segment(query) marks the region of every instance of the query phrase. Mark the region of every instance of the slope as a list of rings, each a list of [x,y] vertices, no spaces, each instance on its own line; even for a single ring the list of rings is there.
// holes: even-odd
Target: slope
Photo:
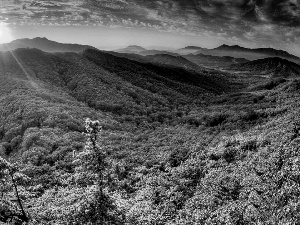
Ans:
[[[112,55],[106,52],[94,50],[86,50],[82,54],[70,53],[57,53],[53,54],[44,52],[37,49],[16,49],[11,56],[15,56],[16,61],[24,75],[23,79],[30,83],[37,91],[47,93],[49,96],[52,93],[70,97],[77,101],[82,102],[88,106],[98,110],[115,113],[120,115],[125,114],[129,114],[134,115],[138,113],[145,114],[145,109],[154,105],[159,108],[170,107],[175,104],[188,104],[199,101],[204,97],[211,96],[230,91],[230,84],[223,74],[215,74],[202,71],[195,65],[184,59],[183,62],[187,64],[189,68],[177,67],[147,62],[140,62]]]
[[[237,45],[230,46],[228,45],[222,45],[218,47],[213,49],[203,49],[199,50],[196,54],[200,54],[199,53],[207,55],[218,56],[229,56],[237,58],[244,58],[250,60],[254,60],[263,58],[274,57],[278,57],[292,61],[299,64],[300,62],[300,58],[291,54],[285,51],[271,48],[259,48],[253,49],[241,47]]]
[[[155,64],[166,65],[166,66],[177,67],[183,68],[187,70],[191,70],[201,72],[202,72],[208,69],[206,69],[200,66],[199,66],[192,62],[181,56],[174,56],[166,54],[158,54],[154,55],[149,55],[145,57],[148,62]]]
[[[239,63],[245,62],[249,61],[243,58],[238,58],[227,56],[214,56],[202,54],[195,54],[197,55],[192,54],[188,54],[183,57],[194,63],[200,66],[211,67],[215,68],[224,67],[234,63]]]
[[[268,76],[273,78],[280,77],[288,78],[289,77],[299,77],[300,73],[300,65],[278,57],[274,57],[272,58],[268,58],[260,59],[249,62],[237,64],[232,65],[230,68],[236,70],[240,71],[244,71],[252,73],[256,73],[256,74]]]
[[[168,95],[165,91],[172,90],[181,93],[191,97],[194,96],[205,95],[209,93],[214,93],[216,94],[228,91],[225,80],[224,85],[216,82],[214,78],[200,73],[191,72],[184,69],[151,64],[152,63],[144,63],[118,57],[104,52],[93,50],[88,50],[83,53],[84,57],[110,72],[115,73],[122,78],[148,90],[152,90],[159,93],[165,92]]]
[[[188,46],[184,48],[182,48],[177,50],[176,53],[183,55],[194,54],[198,52],[203,50],[207,50],[208,49],[196,46]]]
[[[147,51],[148,50],[140,46],[135,45],[132,45],[128,46],[128,47],[116,50],[115,51],[115,52],[124,53],[138,53],[143,51]]]

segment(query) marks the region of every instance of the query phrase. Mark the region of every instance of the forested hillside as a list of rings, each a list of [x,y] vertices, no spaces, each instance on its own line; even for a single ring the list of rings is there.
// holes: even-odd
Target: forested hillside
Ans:
[[[300,73],[300,65],[278,57],[274,57],[272,58],[268,58],[255,60],[250,62],[242,63],[231,65],[231,69],[239,71],[244,71],[256,74],[263,75],[275,78],[278,77],[299,77]]]
[[[192,224],[300,224],[299,206],[300,178],[299,132],[300,128],[299,112],[300,82],[294,77],[277,80],[270,77],[252,76],[203,68],[181,57],[161,55],[148,57],[146,61],[136,57],[90,49],[77,53],[47,53],[37,49],[18,49],[0,53],[0,173],[2,197],[0,201],[0,223],[22,224],[25,220],[30,224],[138,224],[142,225],[169,224],[185,225]]]

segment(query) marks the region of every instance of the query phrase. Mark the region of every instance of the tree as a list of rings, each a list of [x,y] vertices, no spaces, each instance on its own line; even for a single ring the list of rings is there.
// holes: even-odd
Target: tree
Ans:
[[[106,187],[108,186],[106,170],[107,166],[106,157],[106,153],[103,149],[99,144],[98,137],[102,129],[99,121],[93,121],[88,118],[85,122],[86,134],[86,144],[83,152],[77,155],[77,165],[80,165],[77,169],[77,173],[81,173],[81,175],[83,171],[84,176],[89,177],[89,185],[94,185],[96,188],[93,201],[82,208],[81,212],[76,219],[76,223],[80,224],[83,222],[93,224],[121,224],[122,218],[123,217],[118,211],[110,198],[106,192]],[[85,185],[83,182],[81,185]]]
[[[19,194],[18,187],[18,181],[23,180],[28,178],[23,174],[19,173],[17,167],[4,159],[0,157],[0,184],[1,182],[0,190],[1,194],[0,205],[0,221],[6,223],[10,221],[16,224],[21,224],[24,222],[28,222],[29,218],[26,213],[23,206],[22,201]],[[17,205],[12,202],[16,200]],[[15,194],[11,195],[12,191]],[[11,198],[14,197],[14,199]]]

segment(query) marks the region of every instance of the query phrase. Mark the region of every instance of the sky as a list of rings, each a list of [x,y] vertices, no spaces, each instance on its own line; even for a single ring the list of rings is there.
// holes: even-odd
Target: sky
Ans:
[[[102,49],[110,49],[122,47],[129,45],[139,45],[150,48],[179,48],[190,45],[211,48],[224,44],[232,45],[236,44],[246,47],[271,47],[286,50],[300,57],[300,0],[51,0],[0,0],[0,42],[8,42],[14,39],[27,37],[31,38],[38,36],[61,42],[89,44]]]

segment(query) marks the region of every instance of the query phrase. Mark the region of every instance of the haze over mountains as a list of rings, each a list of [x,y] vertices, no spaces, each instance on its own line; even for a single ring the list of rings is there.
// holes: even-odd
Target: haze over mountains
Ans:
[[[210,92],[227,91],[219,89],[220,83],[214,83],[206,82],[207,79],[217,80],[226,77],[219,69],[231,70],[251,73],[273,77],[293,77],[298,76],[298,64],[299,58],[281,50],[277,50],[269,48],[249,49],[238,46],[233,46],[223,45],[214,49],[206,49],[194,46],[189,46],[185,48],[172,51],[149,50],[139,46],[133,45],[126,48],[118,50],[115,52],[101,52],[99,56],[102,60],[101,67],[105,69],[109,65],[117,62],[116,69],[120,67],[118,71],[127,71],[129,67],[123,68],[124,61],[132,65],[131,71],[134,68],[143,67],[143,69],[138,69],[138,71],[146,70],[147,72],[158,74],[163,77],[170,76],[168,79],[175,79],[176,76],[170,74],[182,73],[177,69],[181,68],[186,80],[194,79],[192,74],[197,72],[198,76],[204,76],[202,84],[199,86],[199,80],[195,84],[193,80],[187,84],[203,88],[203,84],[208,85],[204,89]],[[0,45],[0,50],[4,51],[22,48],[35,48],[50,53],[67,52],[82,53],[84,57],[87,48],[96,50],[96,48],[89,46],[74,44],[64,44],[52,41],[45,38],[35,38],[33,39],[19,39],[7,44]],[[166,71],[164,74],[157,69],[164,66]],[[182,78],[181,74],[178,78],[182,86]],[[227,81],[225,83],[229,84],[231,82]],[[150,79],[148,75],[146,79]],[[114,67],[110,66],[111,70]],[[176,72],[173,71],[176,67]],[[254,61],[250,60],[257,59]]]
[[[233,46],[223,45],[214,49],[206,49],[199,47],[191,46],[171,52],[167,51],[151,50],[135,45],[113,52],[107,52],[96,50],[96,48],[89,46],[74,44],[64,44],[52,41],[45,38],[36,38],[32,39],[20,39],[0,46],[0,50],[4,51],[22,48],[35,48],[45,52],[54,53],[56,58],[58,52],[67,52],[80,53],[77,57],[73,58],[74,65],[80,63],[76,60],[84,60],[78,57],[90,58],[88,62],[92,60],[94,64],[99,64],[106,72],[114,74],[134,85],[143,86],[144,90],[154,89],[167,91],[170,88],[191,97],[186,90],[191,90],[182,86],[187,85],[192,88],[194,92],[197,90],[204,93],[218,93],[227,92],[231,82],[231,78],[230,69],[235,73],[240,70],[244,75],[246,71],[250,74],[273,77],[297,77],[299,74],[299,65],[294,61],[298,62],[299,58],[281,50],[277,50],[269,48],[249,49],[238,46]],[[96,63],[94,61],[95,59],[88,54],[93,48],[97,57]],[[156,83],[156,87],[144,86],[149,83],[144,80],[150,78],[152,84]],[[67,71],[75,66],[70,65],[63,69]],[[61,56],[65,60],[73,55],[68,55]],[[45,57],[41,55],[36,61],[42,60]],[[23,49],[35,57],[33,52]],[[227,70],[227,75],[219,70]],[[164,88],[156,88],[164,84]],[[254,57],[259,59],[251,61]],[[220,85],[222,80],[224,85]],[[56,71],[51,68],[50,71]],[[44,59],[45,63],[48,60]],[[125,75],[127,73],[132,75]]]
[[[282,50],[278,50],[271,48],[259,48],[253,49],[241,47],[237,45],[230,46],[228,45],[222,45],[218,47],[213,49],[203,48],[195,46],[190,46],[169,52],[173,54],[187,55],[192,54],[196,55],[199,54],[206,55],[223,57],[224,56],[228,56],[236,58],[244,58],[248,60],[253,60],[262,58],[273,57],[280,57],[300,64],[300,58]],[[147,55],[147,50],[140,51],[132,51],[128,52],[127,53],[133,53]],[[121,49],[116,51],[119,52],[126,53],[126,47],[125,49]]]
[[[300,64],[300,58],[290,54],[286,51],[269,48],[262,48],[252,49],[241,47],[237,45],[232,46],[222,45],[213,49],[208,49],[195,46],[188,46],[184,48],[170,51],[152,50],[146,50],[148,49],[135,45],[133,45],[126,48],[117,50],[115,51],[120,53],[135,54],[146,56],[151,55],[164,55],[181,56],[194,63],[200,66],[216,65],[219,61],[223,65],[227,65],[233,63],[237,63],[246,62],[246,60],[253,60],[271,57],[279,57]],[[64,44],[52,41],[45,38],[36,38],[32,39],[21,39],[13,41],[10,43],[0,45],[0,50],[2,51],[13,50],[19,48],[36,48],[48,52],[81,52],[87,49],[95,49],[94,47],[90,46],[74,44]]]

